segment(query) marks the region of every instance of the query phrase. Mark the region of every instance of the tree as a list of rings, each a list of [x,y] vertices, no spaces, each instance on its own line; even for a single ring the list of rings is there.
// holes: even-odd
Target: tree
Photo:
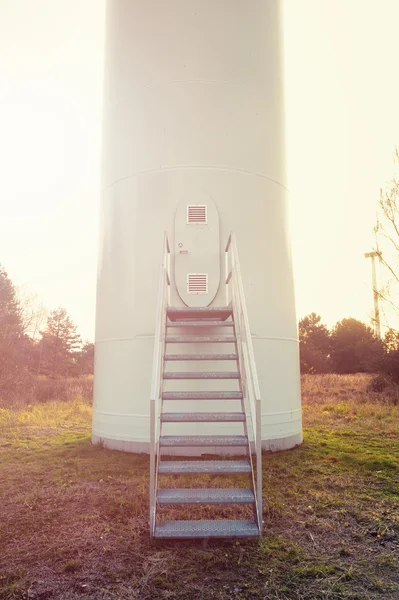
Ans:
[[[376,337],[372,329],[363,323],[353,318],[347,318],[337,323],[333,329],[331,336],[331,358],[333,371],[339,373],[374,372],[380,370],[384,355],[384,346],[381,340]]]
[[[47,312],[43,304],[36,295],[19,288],[20,289],[16,290],[17,294],[21,320],[23,331],[28,337],[34,340],[38,338],[40,331],[45,325],[47,317]]]
[[[8,400],[18,395],[21,389],[26,386],[29,375],[26,368],[25,355],[30,340],[24,335],[20,312],[20,308],[16,294],[15,289],[4,268],[0,266],[0,398],[4,400]]]
[[[386,331],[386,332],[384,336],[383,341],[384,346],[387,353],[399,350],[399,332],[391,328]]]
[[[19,338],[22,334],[22,327],[20,315],[20,310],[14,286],[9,278],[7,273],[0,264],[0,329],[2,340]]]
[[[61,307],[50,312],[50,314],[47,320],[47,332],[60,340],[65,350],[69,352],[75,352],[81,348],[81,340],[80,336],[77,332],[77,328],[68,315],[66,309]]]
[[[93,374],[94,370],[94,344],[90,342],[86,341],[82,349],[77,362],[79,373],[83,375],[89,374]]]
[[[380,195],[378,205],[378,213],[377,224],[374,230],[376,238],[376,249],[379,253],[380,262],[383,268],[383,278],[385,283],[379,290],[379,296],[383,306],[394,311],[399,316],[399,307],[398,302],[393,291],[394,288],[398,289],[399,283],[399,180],[395,175],[387,184],[385,189],[380,188]],[[399,168],[399,151],[395,148],[394,159],[394,167]]]
[[[381,367],[381,371],[392,378],[397,383],[399,383],[399,332],[391,328],[387,330],[383,339],[383,343],[385,350],[385,355],[384,355]]]
[[[299,322],[300,358],[301,373],[323,373],[330,371],[330,334],[326,326],[321,323],[321,317],[314,312],[302,318]]]
[[[39,343],[40,359],[39,372],[54,376],[77,375],[77,363],[81,346],[81,339],[75,326],[64,308],[61,307],[50,312],[47,322],[47,326],[45,331],[41,332],[42,338]]]
[[[378,291],[385,323],[388,328],[392,318],[396,321],[399,316],[399,235],[399,177],[394,174],[393,178],[388,182],[384,189],[380,189],[380,196],[378,206],[378,215],[377,224],[374,231],[376,238],[376,249],[380,254],[380,263],[382,267],[382,276],[384,283]],[[399,351],[395,344],[395,334],[393,330],[389,329],[384,339],[386,354],[382,366],[382,370],[399,381]],[[399,151],[395,148],[394,157],[394,171],[398,172],[399,164]],[[396,340],[399,336],[396,331]]]

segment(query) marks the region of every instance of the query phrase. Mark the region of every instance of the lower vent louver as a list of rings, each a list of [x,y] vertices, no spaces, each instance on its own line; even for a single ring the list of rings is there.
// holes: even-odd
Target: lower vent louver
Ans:
[[[208,294],[208,273],[189,273],[187,276],[187,290],[188,294]]]

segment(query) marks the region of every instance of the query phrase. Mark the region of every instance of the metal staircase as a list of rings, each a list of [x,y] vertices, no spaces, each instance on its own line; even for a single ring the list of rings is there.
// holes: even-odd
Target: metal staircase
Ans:
[[[150,515],[150,536],[155,539],[196,538],[262,537],[262,480],[260,422],[260,394],[236,245],[235,236],[230,234],[225,251],[225,269],[226,303],[224,307],[191,308],[170,306],[170,249],[166,235],[160,277],[154,352],[151,398]],[[221,366],[216,372],[205,369],[211,362]],[[176,459],[195,453],[197,459]],[[207,401],[219,410],[207,411]],[[174,427],[173,435],[167,435],[167,427]],[[218,434],[209,434],[209,429],[218,428]],[[237,487],[231,487],[231,480],[238,480]],[[192,519],[196,510],[201,518]]]

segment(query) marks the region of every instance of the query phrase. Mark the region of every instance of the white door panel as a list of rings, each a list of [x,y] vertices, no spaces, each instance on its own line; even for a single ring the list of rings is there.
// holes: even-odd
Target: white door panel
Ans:
[[[175,275],[176,287],[180,297],[187,306],[202,307],[210,305],[216,295],[220,282],[220,231],[218,211],[212,199],[204,195],[188,196],[187,200],[183,200],[179,205],[176,212],[175,221]]]

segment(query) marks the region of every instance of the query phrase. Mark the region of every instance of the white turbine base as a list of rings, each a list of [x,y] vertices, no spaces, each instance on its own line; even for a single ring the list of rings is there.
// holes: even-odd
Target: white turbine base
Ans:
[[[139,454],[150,454],[150,442],[105,438],[94,433],[92,434],[92,444],[101,444],[106,449]],[[204,454],[241,455],[237,448],[225,447],[207,447],[205,448],[165,448],[162,455],[185,456],[200,456]],[[276,452],[292,449],[300,445],[303,441],[302,430],[297,433],[286,437],[262,440],[262,449],[267,451]]]

